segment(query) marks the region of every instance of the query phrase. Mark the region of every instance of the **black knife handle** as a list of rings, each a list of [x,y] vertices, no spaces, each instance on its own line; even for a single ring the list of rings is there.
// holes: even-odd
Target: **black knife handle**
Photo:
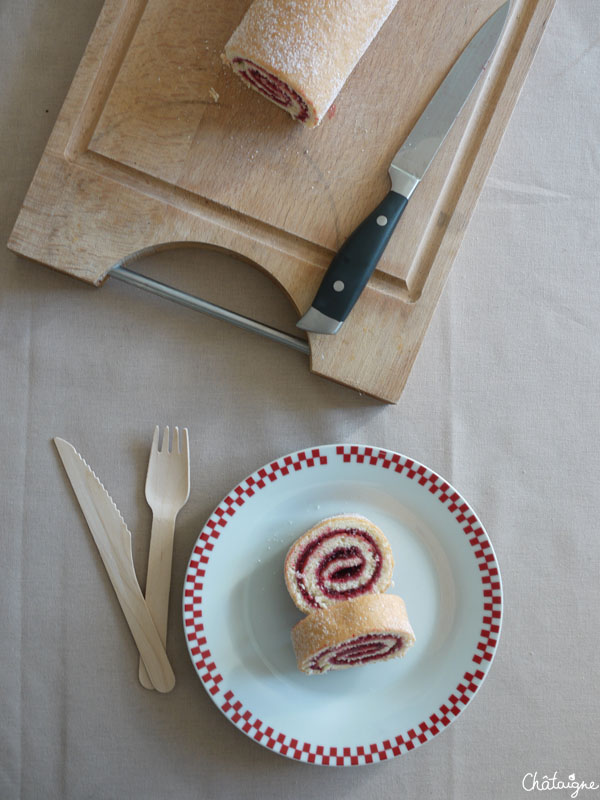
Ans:
[[[408,202],[406,197],[391,190],[384,199],[366,219],[354,230],[342,246],[330,264],[311,306],[326,315],[341,322],[345,320],[355,304],[380,259],[391,236]]]

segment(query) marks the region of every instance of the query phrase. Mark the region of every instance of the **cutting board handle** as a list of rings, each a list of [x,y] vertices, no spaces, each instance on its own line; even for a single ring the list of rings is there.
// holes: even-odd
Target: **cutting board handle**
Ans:
[[[241,328],[258,334],[309,355],[310,351],[308,343],[303,339],[286,333],[195,296],[162,283],[122,266],[118,265],[109,272],[109,276],[167,299],[210,316],[227,321]]]

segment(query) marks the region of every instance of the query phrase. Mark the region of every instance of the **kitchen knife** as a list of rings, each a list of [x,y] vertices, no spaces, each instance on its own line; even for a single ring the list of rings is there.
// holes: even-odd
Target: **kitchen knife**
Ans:
[[[107,491],[88,465],[71,444],[60,438],[54,438],[55,443],[66,471],[89,527],[151,681],[155,689],[161,692],[169,692],[175,686],[175,677],[160,637],[138,583],[133,563],[130,533],[121,515]]]
[[[428,168],[483,71],[499,40],[509,10],[510,0],[506,1],[487,21],[463,51],[425,109],[390,165],[391,190],[373,212],[359,225],[342,246],[328,268],[310,308],[297,323],[298,328],[321,334],[333,334],[338,331],[352,309],[381,257],[390,238],[412,194]]]

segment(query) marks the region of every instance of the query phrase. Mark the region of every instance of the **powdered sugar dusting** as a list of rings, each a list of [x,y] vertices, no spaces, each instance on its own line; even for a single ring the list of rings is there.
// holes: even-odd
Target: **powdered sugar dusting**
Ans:
[[[249,59],[283,80],[313,107],[318,122],[327,111],[350,74],[393,9],[397,0],[282,0],[255,0],[226,45],[225,54],[230,63],[236,56]]]

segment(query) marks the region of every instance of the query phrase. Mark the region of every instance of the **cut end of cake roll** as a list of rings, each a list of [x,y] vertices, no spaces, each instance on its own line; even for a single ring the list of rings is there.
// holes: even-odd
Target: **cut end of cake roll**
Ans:
[[[379,595],[362,596],[312,613],[295,625],[291,634],[298,667],[304,673],[313,675],[402,657],[415,642],[415,636],[409,621],[403,599],[395,595]]]
[[[280,77],[257,63],[240,55],[234,55],[230,50],[228,56],[226,48],[225,61],[241,79],[247,85],[290,114],[292,118],[310,128],[316,127],[320,121],[315,109],[307,99],[297,90]]]
[[[394,564],[392,550],[386,537],[378,527],[363,516],[356,514],[343,514],[323,520],[299,538],[288,551],[284,566],[284,578],[289,593],[296,606],[305,613],[310,613],[342,601],[369,593],[382,593],[390,586]]]

